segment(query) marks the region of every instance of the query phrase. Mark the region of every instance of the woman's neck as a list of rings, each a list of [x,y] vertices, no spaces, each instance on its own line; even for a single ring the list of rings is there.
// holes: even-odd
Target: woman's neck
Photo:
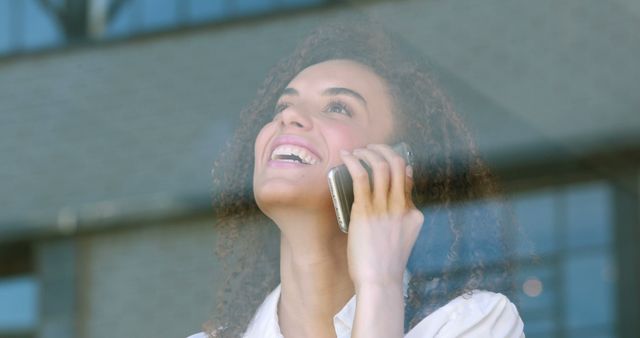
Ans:
[[[335,337],[333,322],[333,317],[347,302],[354,295],[354,287],[349,275],[347,260],[347,236],[338,231],[334,220],[330,218],[321,223],[319,219],[310,220],[307,213],[304,218],[309,222],[300,222],[296,224],[280,225],[282,233],[281,238],[281,256],[280,260],[281,286],[281,295],[278,307],[279,320],[282,333],[286,337]],[[293,219],[302,220],[296,217],[288,217],[289,220]]]

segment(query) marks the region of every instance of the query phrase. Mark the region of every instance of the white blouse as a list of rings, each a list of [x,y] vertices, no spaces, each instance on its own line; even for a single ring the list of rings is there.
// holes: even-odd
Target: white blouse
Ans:
[[[442,338],[460,337],[475,338],[524,338],[523,323],[515,306],[503,294],[477,290],[470,294],[459,296],[423,319],[406,334],[404,338],[429,338],[433,337]],[[281,290],[280,284],[265,300],[256,313],[243,337],[248,338],[283,338],[278,322],[277,307]],[[356,300],[354,295],[347,303],[334,317],[333,322],[337,338],[347,338],[351,337],[352,326],[355,315]],[[201,332],[187,338],[207,338],[205,334]]]

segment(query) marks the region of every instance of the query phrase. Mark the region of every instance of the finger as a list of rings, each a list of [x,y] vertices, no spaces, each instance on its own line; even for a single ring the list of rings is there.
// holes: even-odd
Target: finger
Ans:
[[[405,176],[404,192],[405,204],[411,207],[415,207],[414,206],[412,198],[412,192],[414,184],[413,173],[413,167],[410,165],[406,165],[405,169],[405,173],[404,178]]]
[[[390,185],[388,199],[389,210],[401,212],[406,208],[406,196],[405,192],[406,186],[406,161],[402,156],[393,150],[390,146],[382,144],[374,144],[367,146],[367,147],[376,151],[384,157],[390,167]]]
[[[369,180],[369,176],[366,170],[360,162],[358,158],[351,153],[343,149],[340,154],[342,159],[350,174],[353,182],[354,203],[362,203],[366,206],[371,205],[371,192]]]
[[[390,171],[389,164],[386,159],[374,150],[363,148],[354,150],[353,154],[367,163],[371,169],[371,173],[373,185],[372,196],[374,208],[386,211],[388,207],[388,198],[390,182]]]

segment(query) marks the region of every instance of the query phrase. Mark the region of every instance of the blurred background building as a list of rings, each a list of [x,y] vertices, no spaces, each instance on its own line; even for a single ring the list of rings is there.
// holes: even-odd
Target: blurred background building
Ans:
[[[215,287],[221,279],[214,251],[216,234],[210,209],[212,161],[235,127],[239,111],[249,102],[271,66],[292,50],[299,38],[328,20],[354,11],[376,18],[430,59],[440,79],[475,134],[482,153],[502,180],[512,207],[524,231],[511,239],[522,249],[512,258],[521,264],[517,279],[520,305],[527,337],[640,337],[640,223],[639,219],[640,157],[640,2],[633,0],[501,1],[445,0],[367,1],[301,0],[0,0],[0,337],[184,337],[195,332],[213,314]],[[527,243],[531,241],[539,259],[532,261]]]

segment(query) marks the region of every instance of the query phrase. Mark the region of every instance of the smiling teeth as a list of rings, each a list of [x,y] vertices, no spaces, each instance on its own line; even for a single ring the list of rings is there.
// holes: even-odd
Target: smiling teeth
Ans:
[[[302,163],[312,165],[317,163],[318,159],[312,154],[304,148],[292,145],[280,145],[272,152],[271,157],[272,160],[287,160],[282,157],[285,156],[291,156],[291,155],[299,157],[301,159]]]

